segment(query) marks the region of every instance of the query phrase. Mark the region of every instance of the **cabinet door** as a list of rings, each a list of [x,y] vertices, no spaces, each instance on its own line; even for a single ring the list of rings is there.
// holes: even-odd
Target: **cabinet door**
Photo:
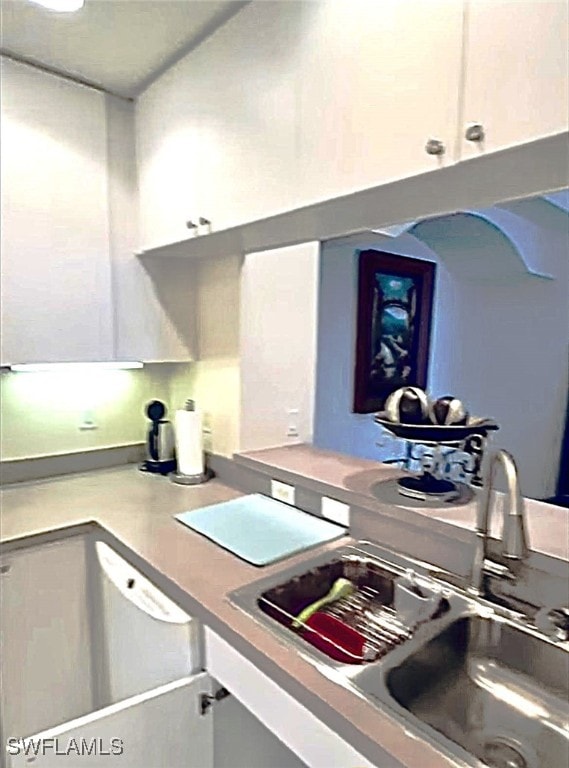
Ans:
[[[5,737],[22,737],[85,713],[92,709],[91,666],[84,541],[82,537],[74,537],[67,540],[28,548],[2,556],[0,619],[2,691],[2,726]]]
[[[215,231],[292,208],[298,177],[296,145],[297,91],[296,47],[301,33],[302,3],[278,2],[250,4],[164,75],[141,96],[137,108],[138,156],[140,176],[140,202],[141,244],[144,249],[188,238],[187,219],[197,222],[201,215],[211,221]]]
[[[306,768],[305,764],[248,710],[235,696],[232,695],[214,704],[213,710],[214,748],[214,768]]]
[[[568,74],[569,40],[568,3],[564,0],[468,0],[465,60],[464,122],[461,128],[463,157],[475,156],[481,152],[496,150],[567,130],[569,126],[569,78]],[[465,139],[465,129],[471,123],[481,123],[486,137],[482,143],[470,142]]]
[[[303,5],[305,16],[304,49],[300,58],[301,120],[300,124],[301,166],[299,184],[306,202],[333,197],[434,169],[453,162],[457,119],[462,32],[462,2],[458,0],[405,0],[331,0]],[[439,139],[445,145],[445,153],[439,157],[426,154],[425,146],[429,138]]]
[[[191,81],[186,81],[184,70],[187,59],[183,59],[180,63],[169,70],[155,83],[138,98],[136,105],[137,154],[139,187],[139,236],[141,249],[146,249],[185,239],[190,235],[185,222],[198,218],[198,159],[202,150],[200,134],[199,106],[195,98]]]
[[[373,764],[340,737],[233,648],[222,638],[206,626],[205,631],[206,655],[206,667],[209,673],[224,686],[270,731],[309,768],[345,768],[350,765],[362,768],[374,768]],[[310,732],[310,739],[305,738]]]
[[[2,59],[2,80],[2,225],[1,229],[2,273],[1,279],[2,363],[82,361],[105,360],[113,357],[106,161],[105,95],[24,65]]]
[[[107,685],[102,687],[102,704],[110,704],[186,676],[197,670],[200,664],[196,622],[158,589],[145,577],[102,541],[95,542],[97,556],[98,616],[97,627],[101,635],[103,679]]]
[[[52,729],[33,735],[22,744],[8,744],[9,768],[26,768],[32,760],[36,768],[63,768],[67,766],[91,768],[104,768],[111,765],[120,768],[213,768],[213,717],[208,713],[201,715],[200,694],[211,693],[211,682],[207,674],[203,674],[181,679],[148,692],[128,699]]]
[[[212,221],[213,228],[217,230],[259,219],[294,208],[300,173],[297,150],[297,51],[303,32],[303,4],[281,0],[281,2],[253,3],[246,7],[195,52],[194,60],[200,91],[198,98],[201,108],[202,151],[197,159],[200,169],[199,212]]]

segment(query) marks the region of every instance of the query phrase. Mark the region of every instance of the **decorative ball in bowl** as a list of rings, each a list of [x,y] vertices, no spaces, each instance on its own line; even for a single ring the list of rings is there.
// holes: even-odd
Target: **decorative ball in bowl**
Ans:
[[[384,409],[375,415],[374,421],[398,437],[410,441],[439,443],[446,442],[458,443],[475,434],[486,435],[488,431],[497,430],[500,426],[490,418],[471,416],[462,402],[456,397],[448,395],[433,400],[419,387],[404,387],[395,391],[387,398]]]
[[[430,403],[427,394],[421,389],[417,387],[410,386],[399,388],[390,394],[385,403],[384,410],[389,420],[395,423],[412,424],[423,424],[429,422],[429,409]]]
[[[447,426],[460,425],[467,425],[470,415],[461,400],[450,395],[446,395],[437,399],[436,401],[429,403],[429,413],[430,421],[434,424]]]

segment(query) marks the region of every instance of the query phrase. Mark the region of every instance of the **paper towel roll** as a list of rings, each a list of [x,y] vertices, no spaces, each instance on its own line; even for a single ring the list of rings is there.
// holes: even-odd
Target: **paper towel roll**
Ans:
[[[201,475],[204,471],[204,464],[202,418],[201,412],[197,411],[179,410],[175,412],[175,432],[178,473],[186,475]]]

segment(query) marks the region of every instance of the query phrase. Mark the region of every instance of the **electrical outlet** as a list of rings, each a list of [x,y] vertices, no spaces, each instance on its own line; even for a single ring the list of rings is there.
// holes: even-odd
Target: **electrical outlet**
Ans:
[[[271,496],[275,499],[281,501],[290,505],[294,505],[295,499],[295,487],[291,485],[272,479],[271,482]]]
[[[98,425],[95,421],[93,412],[89,408],[83,412],[81,421],[78,427],[80,431],[90,431],[98,429]]]
[[[286,437],[299,438],[298,418],[299,420],[299,409],[295,408],[291,408],[286,410],[287,416],[287,422]]]
[[[329,520],[345,527],[349,527],[350,517],[350,506],[335,499],[324,496],[321,499],[321,513],[323,517]]]
[[[82,431],[90,431],[98,429],[98,425],[95,423],[91,421],[83,421],[79,426],[79,430]]]

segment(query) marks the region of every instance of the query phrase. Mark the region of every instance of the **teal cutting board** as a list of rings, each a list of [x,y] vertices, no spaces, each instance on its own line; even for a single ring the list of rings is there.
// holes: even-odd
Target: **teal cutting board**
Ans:
[[[260,494],[252,494],[233,500],[174,515],[177,520],[248,562],[257,566],[264,566],[322,543],[334,540],[346,534],[346,529],[286,504]]]

